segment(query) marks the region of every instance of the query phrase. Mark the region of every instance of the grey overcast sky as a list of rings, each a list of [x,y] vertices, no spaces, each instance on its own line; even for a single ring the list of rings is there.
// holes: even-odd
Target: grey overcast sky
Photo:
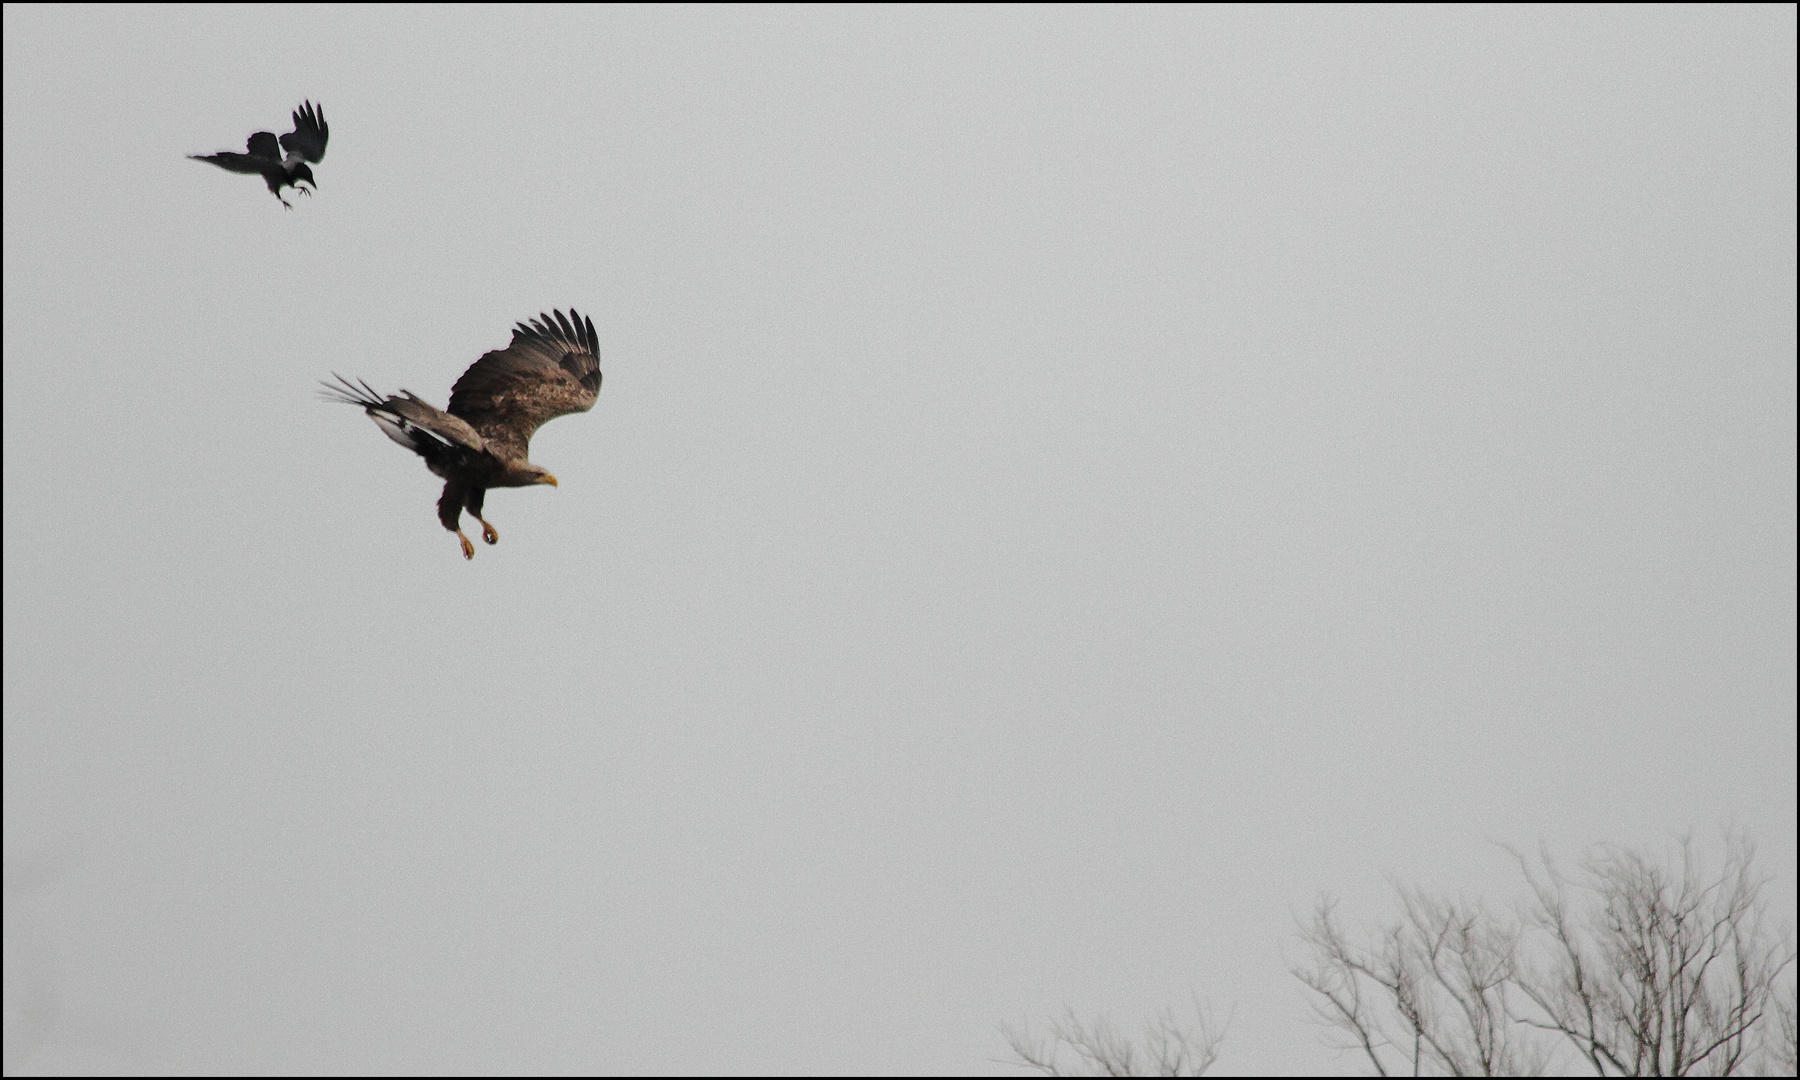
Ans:
[[[1502,843],[1659,845],[1679,830],[1748,829],[1791,921],[1795,864],[1795,8],[7,8],[4,17],[4,619],[7,1072],[1004,1072],[999,1026],[1070,1007],[1130,1024],[1193,995],[1235,1013],[1220,1066],[1232,1072],[1356,1070],[1324,1044],[1292,976],[1294,918],[1327,890],[1357,919],[1385,916],[1390,879],[1505,901],[1516,893]],[[357,411],[316,401],[313,383],[334,370],[434,400],[517,320],[571,304],[595,318],[606,381],[594,410],[547,425],[531,448],[562,486],[495,492],[486,504],[503,540],[466,563],[433,514],[439,483]],[[187,160],[287,126],[302,97],[323,103],[332,133],[316,196],[285,213],[257,180]]]

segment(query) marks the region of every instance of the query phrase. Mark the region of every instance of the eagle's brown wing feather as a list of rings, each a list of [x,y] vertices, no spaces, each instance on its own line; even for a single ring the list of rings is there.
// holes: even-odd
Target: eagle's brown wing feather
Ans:
[[[490,452],[505,460],[526,460],[530,437],[545,421],[592,408],[602,381],[592,319],[583,319],[572,308],[567,319],[560,311],[517,325],[510,347],[485,354],[462,375],[453,387],[448,412],[468,422],[481,436]]]

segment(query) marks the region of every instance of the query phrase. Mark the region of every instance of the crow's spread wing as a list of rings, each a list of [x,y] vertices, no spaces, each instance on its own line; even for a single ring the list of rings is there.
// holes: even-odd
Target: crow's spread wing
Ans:
[[[279,141],[282,149],[313,164],[319,163],[324,158],[329,134],[329,129],[323,116],[322,108],[315,107],[309,100],[293,112],[294,131],[281,136]]]
[[[285,172],[279,159],[247,154],[222,152],[211,155],[188,155],[192,159],[206,161],[233,172],[259,174],[266,176],[283,176]]]

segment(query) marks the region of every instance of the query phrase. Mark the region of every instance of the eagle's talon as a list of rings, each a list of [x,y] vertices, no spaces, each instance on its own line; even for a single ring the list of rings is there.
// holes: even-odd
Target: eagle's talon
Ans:
[[[459,529],[457,533],[460,543],[463,555],[466,560],[472,560],[475,550],[472,543],[466,535]]]
[[[494,528],[483,520],[482,522],[483,530],[482,537],[485,542],[490,545],[496,545],[498,541],[498,533]]]

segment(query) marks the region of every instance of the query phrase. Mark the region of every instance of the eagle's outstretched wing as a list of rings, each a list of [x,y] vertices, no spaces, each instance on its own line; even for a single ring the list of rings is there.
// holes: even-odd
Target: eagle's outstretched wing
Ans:
[[[314,106],[309,100],[292,113],[295,130],[281,136],[279,142],[282,149],[313,164],[321,162],[325,154],[330,129],[324,119],[322,109]]]
[[[567,318],[559,311],[516,326],[509,348],[488,352],[468,369],[454,385],[447,412],[468,422],[482,437],[489,451],[504,459],[525,460],[531,436],[545,421],[592,408],[602,381],[594,325],[572,309]]]

